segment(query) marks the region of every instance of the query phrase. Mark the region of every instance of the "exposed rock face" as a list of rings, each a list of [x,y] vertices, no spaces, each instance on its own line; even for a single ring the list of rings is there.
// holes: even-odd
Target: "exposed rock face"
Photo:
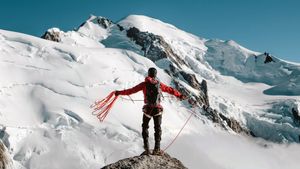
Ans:
[[[123,28],[125,27],[120,26],[122,25],[117,24],[118,27],[120,31],[126,30]]]
[[[127,31],[127,36],[133,40],[134,40],[136,44],[141,46],[142,47],[142,51],[144,51],[144,56],[147,57],[153,61],[156,61],[164,58],[168,58],[169,59],[179,67],[185,63],[178,55],[174,53],[170,46],[165,41],[162,37],[158,35],[154,35],[153,33],[146,32],[142,32],[138,29],[134,27],[133,27],[128,30]]]
[[[219,115],[219,113],[214,109],[210,108],[206,108],[205,110],[206,112],[206,116],[210,119],[215,123],[221,124],[222,119],[221,118]]]
[[[298,111],[297,108],[292,108],[292,113],[295,120],[295,121],[299,121],[300,123],[300,116]]]
[[[198,95],[191,94],[191,93],[188,89],[181,85],[178,81],[174,80],[175,87],[183,94],[190,97],[188,101],[192,106],[197,106],[202,107],[205,112],[205,114],[208,118],[209,119],[223,127],[225,129],[231,128],[234,131],[238,133],[244,133],[249,136],[252,132],[247,129],[242,127],[238,121],[232,118],[229,118],[218,112],[210,107],[208,93],[208,88],[206,80],[202,80],[201,84],[199,82],[195,76],[195,75],[180,71],[175,67],[171,65],[170,66],[170,72],[166,71],[172,76],[178,77],[179,74],[186,80],[189,85],[196,89],[200,91],[200,94]]]
[[[103,28],[106,29],[113,25],[114,23],[110,20],[104,17],[99,16],[95,16],[91,15],[89,19],[81,24],[77,29],[77,30],[81,27],[82,27],[88,23],[86,22],[91,22],[97,24]]]
[[[203,94],[203,99],[202,100],[203,104],[207,106],[208,107],[210,107],[208,93],[208,89],[206,80],[202,80],[201,85],[200,83],[201,87],[202,88],[200,88],[204,95]]]
[[[197,99],[194,100],[200,102],[202,106],[205,105],[205,107],[209,107],[208,91],[207,84],[207,83],[204,79],[200,84],[199,82],[194,74],[187,73],[183,71],[180,71],[180,73],[182,76],[187,82],[190,86],[202,92],[201,93],[199,96],[193,96]],[[184,92],[186,93],[189,91]]]
[[[103,169],[187,169],[180,161],[175,158],[173,158],[169,155],[165,153],[163,156],[157,156],[151,155],[147,156],[147,155],[136,156],[131,158],[127,158],[119,161],[115,163],[108,165],[102,168]]]
[[[266,63],[275,62],[271,56],[269,55],[267,55],[264,62],[266,65]]]
[[[203,80],[200,84],[199,82],[194,74],[190,74],[179,70],[179,69],[172,65],[170,65],[170,71],[168,70],[166,70],[168,74],[174,77],[174,83],[177,90],[178,90],[183,94],[187,96],[189,96],[189,102],[192,106],[209,107],[209,101],[208,97],[207,84],[205,80]],[[180,84],[176,78],[179,78],[179,75],[181,75],[187,83],[188,84],[199,91],[199,95],[192,94],[189,90]]]
[[[61,36],[60,38],[61,34],[61,31],[57,28],[51,28],[53,29],[49,29],[40,37],[47,40],[55,41],[53,42],[60,42],[61,40]]]
[[[220,113],[216,110],[211,108],[209,104],[208,92],[207,88],[207,84],[205,80],[204,79],[200,85],[202,87],[200,88],[201,94],[196,96],[197,95],[190,95],[191,96],[188,101],[192,106],[202,106],[203,109],[205,113],[203,114],[209,119],[223,127],[226,130],[230,128],[231,129],[235,132],[238,133],[243,133],[247,135],[254,135],[249,130],[241,126],[241,124],[236,120],[232,118],[229,118]],[[178,90],[185,95],[189,95],[191,93],[185,88],[175,81],[175,85]]]
[[[5,147],[1,140],[0,141],[0,169],[8,169],[8,156],[7,158]]]
[[[199,90],[201,89],[201,85],[200,84],[196,78],[197,77],[193,74],[187,73],[183,71],[180,71],[180,73],[183,77],[191,86],[192,87]]]
[[[106,29],[114,23],[110,20],[106,18],[102,17],[97,17],[97,19],[96,20],[99,25]]]
[[[223,114],[216,111],[216,110],[209,107],[207,108],[204,107],[205,113],[206,113],[205,115],[215,123],[219,124],[220,125],[225,129],[230,129],[237,133],[243,133],[247,135],[251,135],[254,136],[251,131],[241,126],[239,122],[233,118],[229,118],[224,115]]]
[[[10,148],[9,135],[6,131],[6,127],[3,127],[0,131],[0,139],[3,143],[8,149]]]
[[[220,113],[219,114],[220,118],[227,123],[228,127],[229,127],[234,131],[237,133],[243,133],[247,135],[253,135],[250,133],[252,132],[247,129],[242,127],[238,121],[232,118],[229,118]]]

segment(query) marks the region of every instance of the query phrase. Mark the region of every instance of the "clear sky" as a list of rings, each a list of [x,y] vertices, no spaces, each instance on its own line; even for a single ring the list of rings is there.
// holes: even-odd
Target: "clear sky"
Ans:
[[[266,51],[283,59],[291,61],[300,62],[300,0],[146,0],[44,0],[1,0],[0,7],[0,29],[3,29],[25,33],[37,36],[41,36],[46,29],[53,27],[57,27],[65,31],[70,30],[78,26],[88,18],[90,14],[100,16],[104,16],[116,22],[130,14],[137,14],[150,16],[172,24],[179,28],[204,38],[214,38],[226,40],[230,39],[234,40],[243,46],[252,50],[262,52]]]

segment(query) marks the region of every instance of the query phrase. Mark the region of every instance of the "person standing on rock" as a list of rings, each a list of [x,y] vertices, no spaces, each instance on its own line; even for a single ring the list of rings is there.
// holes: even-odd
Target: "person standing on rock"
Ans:
[[[141,154],[146,155],[150,155],[151,153],[149,147],[149,142],[148,140],[149,134],[148,130],[149,126],[149,122],[153,116],[154,123],[154,127],[155,133],[154,132],[155,144],[154,149],[152,155],[162,155],[163,151],[160,148],[161,135],[162,131],[161,130],[162,114],[163,108],[160,103],[161,101],[162,92],[166,92],[175,96],[181,100],[185,99],[186,97],[178,91],[160,82],[157,78],[157,71],[154,67],[148,69],[148,75],[145,79],[145,81],[137,85],[132,88],[119,91],[115,91],[115,96],[122,95],[130,95],[139,91],[143,91],[144,97],[144,101],[145,105],[143,107],[143,112],[142,135],[144,143],[144,147],[145,151]]]

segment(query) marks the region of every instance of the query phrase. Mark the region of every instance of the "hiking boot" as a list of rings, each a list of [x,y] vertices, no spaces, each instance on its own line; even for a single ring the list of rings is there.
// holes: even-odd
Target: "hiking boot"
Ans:
[[[140,155],[151,155],[151,153],[149,149],[147,150],[146,150]]]
[[[152,153],[152,155],[156,155],[161,156],[165,153],[161,150],[159,149],[154,149]]]

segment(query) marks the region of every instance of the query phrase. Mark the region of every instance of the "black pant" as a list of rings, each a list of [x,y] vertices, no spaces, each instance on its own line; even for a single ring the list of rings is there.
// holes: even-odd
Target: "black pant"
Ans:
[[[156,115],[158,116],[153,116],[154,123],[154,127],[155,133],[154,132],[155,142],[155,149],[160,149],[161,133],[162,135],[161,127],[162,115]],[[148,130],[149,126],[149,121],[152,119],[144,115],[143,116],[142,131],[142,135],[144,142],[144,147],[146,150],[149,149],[149,144],[148,140],[149,134]]]

